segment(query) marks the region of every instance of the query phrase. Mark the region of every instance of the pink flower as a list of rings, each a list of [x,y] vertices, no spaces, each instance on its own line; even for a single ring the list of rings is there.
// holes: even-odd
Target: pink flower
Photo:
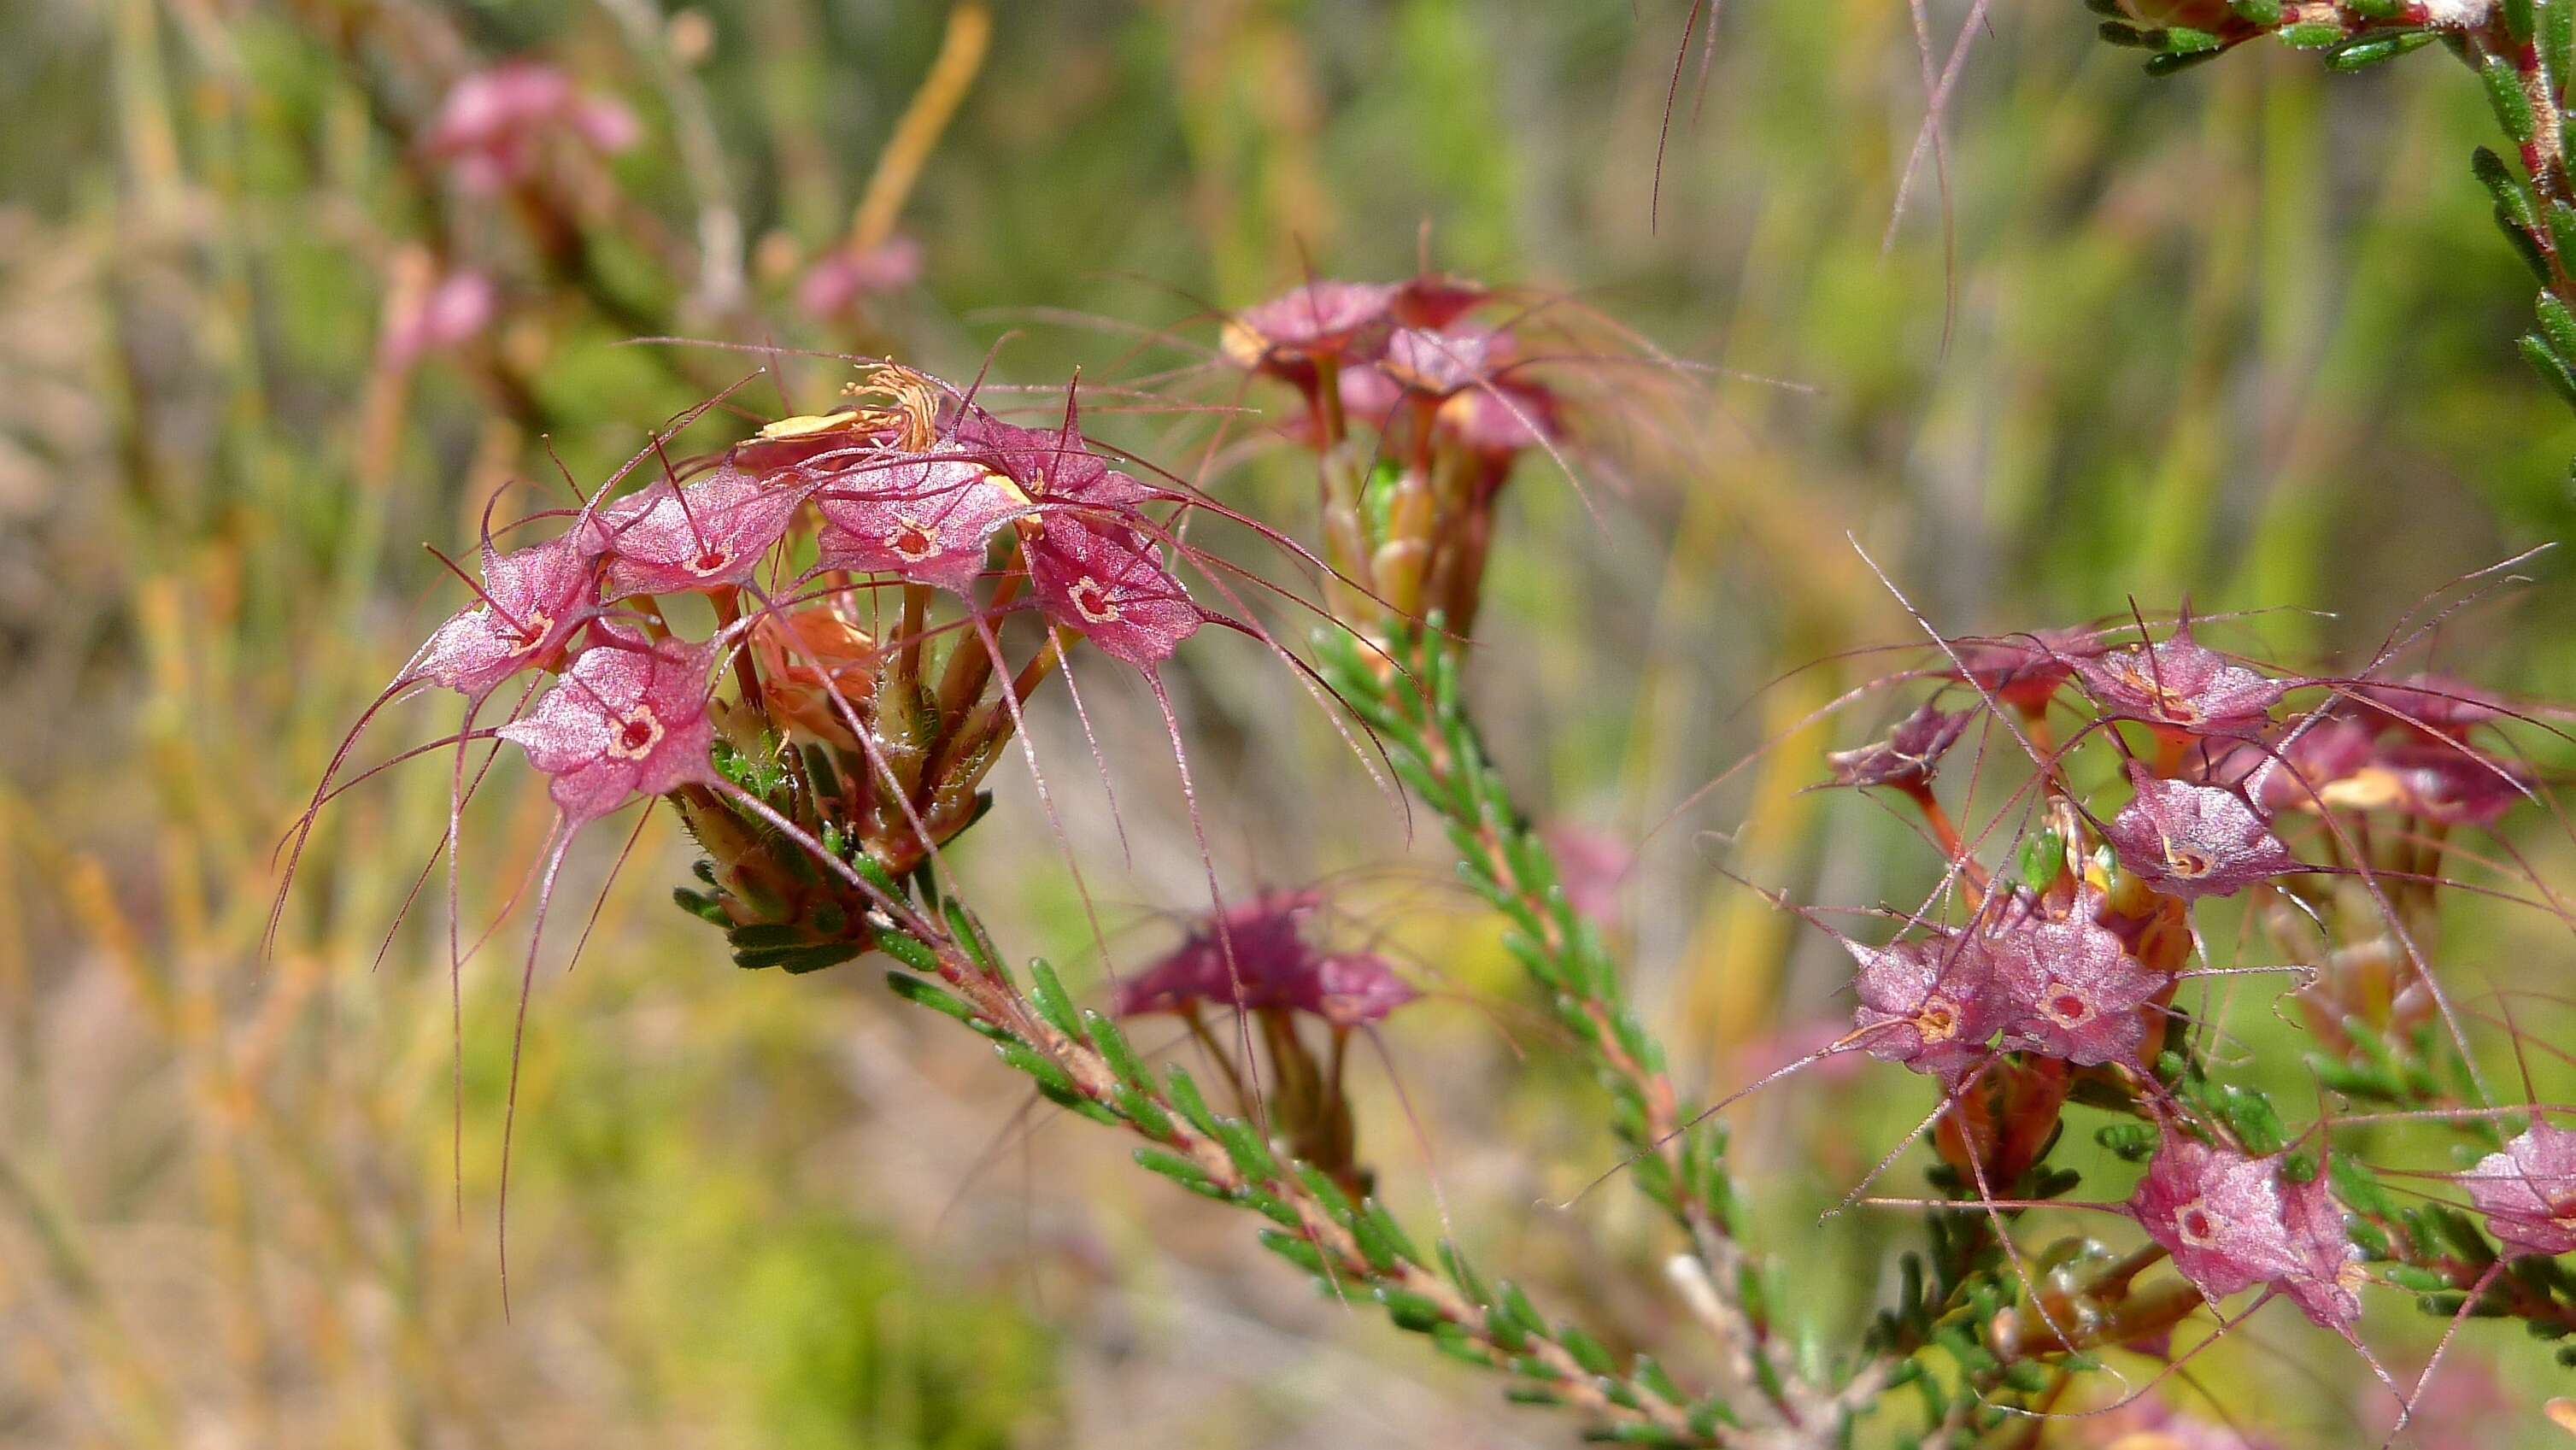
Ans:
[[[2187,619],[2166,640],[2073,661],[2077,672],[2107,718],[2139,720],[2147,724],[2195,734],[2243,733],[2265,724],[2289,686],[2195,643]]]
[[[1036,601],[1050,620],[1089,639],[1114,658],[1145,669],[1167,659],[1207,618],[1166,566],[1150,520],[1138,505],[1161,495],[1100,459],[1074,424],[1048,429],[1022,428],[971,411],[955,429],[954,446],[1010,479],[1037,507],[1035,533],[1023,543]]]
[[[797,288],[798,309],[815,317],[838,317],[848,315],[868,296],[899,291],[914,284],[921,277],[923,253],[919,241],[899,234],[863,252],[845,247],[826,253],[806,271]]]
[[[806,492],[800,487],[770,485],[729,466],[721,466],[704,478],[682,487],[663,482],[618,501],[576,532],[608,558],[608,597],[700,592],[750,583],[760,563],[783,536]]]
[[[1406,327],[1393,331],[1374,366],[1409,391],[1440,399],[1491,384],[1493,377],[1514,360],[1517,350],[1511,335],[1490,328],[1465,326],[1441,330]]]
[[[569,136],[599,152],[612,155],[633,145],[640,131],[632,112],[614,100],[583,96],[561,70],[535,61],[510,61],[465,75],[450,89],[426,138],[430,153],[452,164],[460,185],[471,191],[492,192],[524,179],[534,171],[545,143],[555,135]]]
[[[2348,1240],[2343,1213],[2322,1172],[2302,1183],[2286,1176],[2284,1155],[2255,1158],[2229,1146],[2209,1146],[2169,1126],[2146,1176],[2127,1205],[2152,1240],[2168,1249],[2177,1270],[2213,1303],[2257,1283],[2279,1289],[2315,1324],[2349,1333],[2361,1314],[2359,1291],[2368,1281],[2360,1249]]]
[[[1383,349],[1394,324],[1392,309],[1402,290],[1394,286],[1319,280],[1238,313],[1225,324],[1220,341],[1226,358],[1247,369],[1271,373],[1303,386],[1313,381],[1317,359],[1353,362],[1374,358]]]
[[[2499,1151],[2483,1157],[2463,1180],[2489,1231],[2513,1254],[2557,1255],[2576,1251],[2576,1132],[2536,1122]]]
[[[1635,857],[1627,844],[1613,835],[1568,822],[1556,822],[1542,829],[1542,839],[1555,860],[1557,878],[1569,906],[1580,916],[1606,929],[1615,928],[1620,918],[1618,890]]]
[[[815,497],[826,525],[821,538],[821,566],[860,572],[882,572],[953,591],[963,591],[984,568],[991,536],[1011,519],[1029,514],[1034,507],[977,463],[954,459],[926,459],[889,454],[868,456],[834,473]]]
[[[2462,738],[2474,727],[2506,716],[2509,707],[2503,697],[2449,676],[2421,673],[2394,680],[2369,682],[2354,687],[2352,695],[2365,703],[2355,715],[2381,727],[2412,727],[2454,738]]]
[[[563,538],[504,555],[487,542],[483,545],[481,601],[449,618],[434,632],[406,672],[478,700],[519,671],[553,662],[579,627],[596,613],[599,574],[593,562]]]
[[[2288,765],[2266,760],[2252,766],[2250,776],[2259,799],[2270,809],[2393,811],[2448,825],[2491,825],[2530,794],[2536,777],[2528,766],[2456,740],[2407,729],[2412,739],[2381,740],[2360,720],[2332,716],[2294,738],[2283,750]],[[2213,774],[2222,773],[2253,747],[2241,745]]]
[[[1953,675],[2004,705],[2027,711],[2043,709],[2072,675],[2075,660],[2099,655],[2102,648],[2092,630],[2051,629],[1989,639],[1964,639],[1951,643],[1959,664]]]
[[[2362,1309],[2358,1289],[2368,1282],[2362,1250],[2351,1242],[2345,1230],[2343,1206],[2334,1199],[2322,1171],[2306,1182],[2294,1182],[2284,1175],[2279,1184],[2286,1233],[2294,1265],[2278,1284],[2311,1321],[2328,1328],[2348,1329],[2359,1321]]]
[[[2143,763],[2132,762],[2129,773],[2136,793],[2105,831],[2123,867],[2164,893],[2186,899],[2230,895],[2248,885],[2301,868],[2301,863],[2246,800],[2234,790],[2156,777]]]
[[[1994,978],[1992,963],[1975,935],[1938,931],[1924,938],[1896,941],[1877,949],[1846,940],[1844,944],[1860,966],[1853,985],[1860,1004],[1854,1017],[1866,1052],[1929,1075],[1954,1075],[1981,1060],[2006,1020],[2003,994]]]
[[[487,328],[498,311],[498,292],[489,277],[478,271],[462,270],[447,274],[408,307],[390,308],[379,344],[379,357],[389,367],[408,367],[425,354],[460,347]]]
[[[2022,916],[1991,936],[1996,975],[2012,1014],[2005,1026],[2004,1046],[2092,1067],[2134,1056],[2144,1039],[2145,1025],[2141,1012],[2171,979],[2151,971],[2129,955],[2119,935],[2096,923],[2101,895],[2089,889],[2081,893],[2066,918],[2057,921],[2034,913]]]
[[[1101,526],[1060,514],[1046,517],[1039,537],[1025,545],[1032,584],[1039,606],[1053,622],[1078,632],[1112,657],[1144,669],[1168,657],[1206,618],[1177,579],[1162,566],[1160,548],[1138,531],[1117,525]]]
[[[1309,924],[1321,908],[1322,896],[1313,890],[1271,891],[1226,912],[1222,934],[1213,922],[1198,925],[1179,946],[1118,985],[1112,998],[1115,1016],[1191,1012],[1203,1004],[1226,1009],[1306,1012],[1342,1029],[1377,1022],[1419,995],[1384,959],[1364,951],[1325,951],[1309,941]]]
[[[2213,1303],[2257,1283],[2268,1283],[2297,1274],[2303,1266],[2286,1219],[2277,1159],[2252,1157],[2234,1149],[2208,1145],[2169,1127],[2145,1176],[2126,1206],[2151,1239],[2168,1250],[2176,1269]]]
[[[1235,1006],[1234,976],[1241,975],[1248,999],[1255,983],[1266,983],[1297,970],[1310,956],[1302,925],[1321,903],[1312,892],[1269,892],[1227,911],[1222,935],[1212,922],[1195,927],[1182,943],[1138,973],[1120,979],[1112,996],[1112,1011],[1118,1016],[1184,1012],[1201,1002]],[[1226,955],[1230,948],[1234,965],[1230,974]]]
[[[1970,720],[1970,712],[1944,712],[1928,701],[1879,740],[1857,749],[1826,754],[1836,784],[1857,787],[1888,786],[1915,791],[1929,786],[1940,758],[1960,738]]]
[[[715,781],[709,757],[715,730],[708,712],[708,681],[714,654],[713,647],[669,640],[648,643],[640,634],[612,629],[575,657],[562,682],[547,693],[529,715],[499,728],[498,735],[521,745],[533,765],[550,778],[549,793],[568,823],[577,826],[610,813],[634,797],[661,795],[685,784]]]

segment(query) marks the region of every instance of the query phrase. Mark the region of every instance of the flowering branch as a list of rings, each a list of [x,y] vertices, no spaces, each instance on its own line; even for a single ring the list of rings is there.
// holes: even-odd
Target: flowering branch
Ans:
[[[1739,1245],[1744,1206],[1724,1165],[1724,1127],[1687,1109],[1670,1080],[1662,1047],[1628,1002],[1618,965],[1596,926],[1575,910],[1560,882],[1552,854],[1487,756],[1461,696],[1462,653],[1433,620],[1426,628],[1398,630],[1381,657],[1365,651],[1351,635],[1325,636],[1320,648],[1325,676],[1371,726],[1400,776],[1444,819],[1465,883],[1511,922],[1504,944],[1583,1051],[1612,1100],[1612,1124],[1640,1190],[1687,1235],[1694,1267],[1683,1269],[1685,1297],[1780,1420],[1794,1427],[1817,1419],[1818,1396],[1779,1364],[1760,1270]]]
[[[1509,1376],[1511,1397],[1524,1403],[1565,1405],[1590,1421],[1599,1438],[1620,1444],[1674,1447],[1727,1446],[1733,1416],[1723,1401],[1690,1397],[1652,1358],[1641,1355],[1623,1369],[1600,1342],[1573,1324],[1551,1324],[1510,1281],[1490,1285],[1446,1239],[1427,1257],[1377,1198],[1353,1197],[1321,1168],[1281,1153],[1253,1122],[1214,1113],[1189,1073],[1177,1064],[1154,1073],[1107,1014],[1077,1008],[1048,963],[1032,960],[1025,990],[1012,979],[970,913],[952,898],[875,928],[874,945],[903,966],[887,974],[890,988],[907,1000],[956,1019],[992,1041],[1004,1062],[1029,1077],[1041,1095],[1081,1117],[1130,1131],[1146,1141],[1134,1154],[1139,1165],[1205,1198],[1248,1209],[1272,1221],[1260,1242],[1345,1301],[1372,1299],[1399,1329],[1427,1336],[1446,1355]],[[891,899],[903,900],[895,881],[877,872],[876,886]]]

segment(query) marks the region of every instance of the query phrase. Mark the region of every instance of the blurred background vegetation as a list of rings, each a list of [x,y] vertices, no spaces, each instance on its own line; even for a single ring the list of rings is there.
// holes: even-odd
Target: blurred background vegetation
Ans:
[[[742,973],[665,899],[686,843],[657,819],[616,881],[578,971],[539,970],[513,1184],[513,1316],[501,1316],[491,1230],[518,942],[506,932],[466,977],[463,1222],[450,1169],[445,906],[433,898],[368,963],[443,827],[445,772],[428,765],[355,792],[316,846],[273,961],[259,958],[276,842],[344,729],[460,592],[416,542],[459,548],[495,487],[553,476],[540,436],[588,483],[745,364],[713,350],[619,345],[644,334],[900,353],[938,371],[1020,383],[1102,385],[1099,431],[1177,468],[1203,434],[1105,388],[1181,360],[1075,314],[1212,338],[1208,315],[1320,273],[1384,278],[1416,264],[1574,289],[1676,354],[1727,369],[1584,465],[1598,523],[1561,478],[1528,468],[1490,592],[1477,689],[1515,781],[1570,826],[1633,845],[1699,784],[1881,663],[1858,657],[1761,689],[1788,668],[1909,633],[1844,537],[1854,532],[1945,628],[2007,630],[2156,607],[2287,608],[2231,627],[2230,643],[2287,659],[2366,649],[2413,598],[2462,570],[2568,532],[2576,430],[2511,351],[2530,293],[2465,162],[2491,125],[2474,84],[2437,53],[2352,78],[2268,47],[2152,82],[2069,0],[1995,6],[1950,108],[1946,198],[1927,171],[1888,230],[1926,87],[1903,0],[1727,4],[1702,89],[1687,74],[1657,208],[1654,156],[1685,0],[1066,0],[996,5],[989,45],[898,215],[919,275],[827,316],[799,288],[840,241],[950,22],[933,3],[615,0],[0,0],[0,706],[0,1444],[36,1446],[1342,1446],[1559,1444],[1565,1432],[1273,1271],[1238,1229],[1017,1100],[977,1043],[906,1018],[859,968],[804,979]],[[1415,1118],[1377,1089],[1365,1138],[1418,1214],[1426,1152],[1466,1238],[1632,1335],[1685,1335],[1620,1195],[1545,1210],[1609,1161],[1586,1084],[1515,1007],[1492,931],[1257,650],[1208,639],[1176,671],[1221,864],[1238,884],[1340,872],[1444,991],[1388,1032]],[[1708,869],[1708,855],[1811,900],[1899,898],[1933,863],[1866,803],[1808,795],[1823,734],[1767,757],[1645,851],[1619,902],[1641,984],[1690,1079],[1724,1088],[1785,1060],[1843,1011],[1831,948]],[[1928,1106],[1922,1084],[1869,1072],[1782,1089],[1741,1139],[1820,1351],[1849,1330],[1903,1221],[1812,1218]],[[421,136],[456,78],[505,57],[540,58],[635,112],[643,144],[575,168],[569,242],[426,161]],[[1149,951],[1204,889],[1147,702],[1102,677],[1103,710],[1134,856],[1124,861],[1068,719],[1037,724],[1120,951]],[[2246,1420],[2294,1446],[2355,1444],[2351,1356],[2267,1317],[2202,1376]],[[1006,943],[1088,962],[1082,918],[1024,785],[965,857]],[[2539,589],[2456,628],[2444,659],[2505,686],[2576,695],[2576,596],[2546,560]],[[539,792],[489,791],[468,824],[467,919],[498,909],[547,823]],[[2540,1430],[2480,1401],[2488,1377],[2560,1373],[2479,1341],[2421,1443],[2502,1443]],[[409,357],[387,335],[440,276],[492,282],[489,325]],[[1250,453],[1205,483],[1301,533],[1311,485],[1288,456]],[[2488,921],[2453,944],[2545,977],[2564,944]],[[580,853],[559,921],[587,912],[618,843]],[[2396,1313],[2374,1327],[2405,1369],[2431,1342]],[[812,359],[786,369],[813,408],[848,374]],[[704,263],[732,219],[743,286]],[[1934,0],[1933,43],[1946,53],[1967,5]]]

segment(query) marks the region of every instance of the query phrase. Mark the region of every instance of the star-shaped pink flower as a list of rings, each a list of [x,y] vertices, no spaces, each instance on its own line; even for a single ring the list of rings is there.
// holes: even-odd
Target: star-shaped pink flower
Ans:
[[[1894,941],[1881,948],[1845,941],[1858,966],[1853,987],[1859,1002],[1854,1019],[1868,1054],[1932,1076],[1960,1073],[1984,1057],[2005,1020],[2003,996],[1994,979],[1992,962],[1976,935],[1937,930],[1924,937]]]
[[[2292,852],[2238,791],[2156,777],[2143,763],[2133,762],[2129,770],[2135,793],[2105,831],[2122,867],[2166,894],[2188,899],[2232,894],[2245,886],[2303,868]]]
[[[629,630],[605,634],[576,656],[562,679],[528,715],[501,727],[497,734],[522,746],[533,766],[550,778],[549,793],[569,823],[576,826],[608,814],[635,797],[661,795],[688,783],[710,783],[716,779],[708,757],[715,731],[707,708],[713,648],[674,640],[649,641]]]
[[[727,465],[697,481],[677,488],[666,481],[615,502],[579,529],[609,561],[608,588],[610,598],[708,591],[751,583],[760,564],[783,537],[807,490],[794,482],[769,483]]]
[[[1011,519],[1029,514],[1033,507],[981,465],[966,460],[887,455],[839,470],[815,497],[826,524],[819,545],[822,566],[865,573],[890,573],[915,582],[961,592],[985,566],[989,539]]]
[[[1304,1012],[1343,1029],[1377,1022],[1419,995],[1382,957],[1363,951],[1326,951],[1308,940],[1308,926],[1322,902],[1313,890],[1270,891],[1226,912],[1222,936],[1213,921],[1196,927],[1182,943],[1139,973],[1121,981],[1113,997],[1114,1014],[1187,1013],[1202,1005],[1218,1008]]]
[[[2252,1157],[2234,1149],[2209,1145],[2169,1127],[2145,1176],[2126,1206],[2151,1239],[2169,1251],[2175,1268],[2213,1303],[2257,1283],[2269,1283],[2300,1271],[2300,1263],[2286,1219],[2277,1159]]]
[[[1991,938],[1997,977],[2010,1006],[2003,1045],[2087,1067],[2132,1057],[2145,1039],[2141,1011],[2171,979],[2147,969],[2128,953],[2119,935],[2096,923],[2101,894],[2083,891],[2064,920],[2026,914],[1997,930]]]
[[[1025,544],[1033,589],[1041,609],[1053,623],[1075,630],[1112,657],[1143,669],[1168,658],[1207,618],[1163,564],[1159,547],[1135,528],[1096,524],[1076,514],[1056,511],[1045,518],[1040,537]]]
[[[2105,715],[2194,734],[2241,733],[2264,725],[2289,686],[2194,642],[2186,620],[2170,637],[2149,646],[2133,647],[2073,661],[2073,666]]]
[[[2576,1250],[2576,1132],[2537,1122],[2508,1142],[2503,1150],[2483,1157],[2462,1180],[2489,1230],[2511,1253],[2555,1256]]]
[[[561,538],[502,555],[487,541],[482,549],[482,600],[446,620],[422,647],[407,673],[478,700],[520,670],[550,663],[597,609],[598,569],[568,538]]]

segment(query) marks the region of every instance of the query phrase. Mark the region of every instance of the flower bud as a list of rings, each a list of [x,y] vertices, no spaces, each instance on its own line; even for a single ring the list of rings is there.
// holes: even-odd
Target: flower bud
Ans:
[[[2039,1159],[2055,1134],[2071,1083],[2069,1065],[2056,1059],[2035,1057],[2024,1059],[1998,1059],[1979,1084],[1942,1116],[1935,1128],[1934,1144],[1941,1157],[1972,1186],[1982,1183],[1986,1192],[2002,1197]]]
[[[835,692],[854,714],[871,698],[882,655],[875,641],[830,608],[809,608],[782,615],[765,615],[754,625],[750,639],[771,721],[783,734],[821,741],[853,754],[862,748],[834,696]]]

